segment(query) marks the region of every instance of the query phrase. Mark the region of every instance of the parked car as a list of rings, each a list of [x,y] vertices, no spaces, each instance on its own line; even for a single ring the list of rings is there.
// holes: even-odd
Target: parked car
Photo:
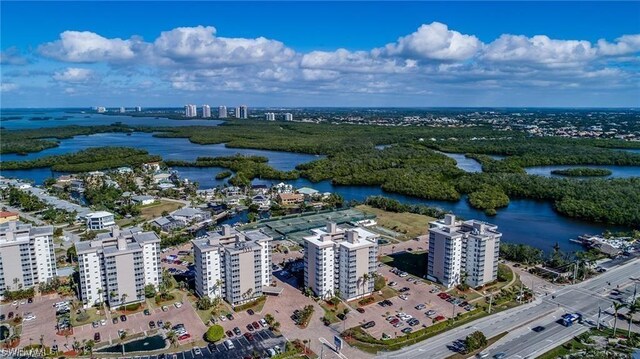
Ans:
[[[153,329],[157,326],[156,325],[154,321],[149,321],[149,326],[152,330]]]
[[[94,333],[94,341],[96,342],[100,342],[101,340],[101,336],[99,332],[95,332],[97,333]]]
[[[227,330],[226,332],[226,336],[229,338],[233,337],[234,335],[234,334],[231,330]]]
[[[201,356],[202,354],[202,352],[200,348],[199,347],[195,347],[194,350],[194,356]]]
[[[92,327],[95,328],[96,328],[100,325],[98,321],[94,321],[93,323],[92,321]]]
[[[112,319],[112,323],[115,324],[119,323],[118,322],[118,317],[113,317]]]
[[[161,320],[159,320],[155,323],[157,323],[157,327],[160,328],[162,328],[164,324],[165,323]]]
[[[258,322],[254,321],[252,324],[253,328],[256,330],[260,328],[260,324],[259,326]]]
[[[234,327],[236,328],[233,328],[233,331],[235,335],[241,335],[241,331],[238,327]]]
[[[6,315],[4,314],[0,314],[0,321],[4,321],[6,319]]]
[[[128,321],[127,320],[126,314],[125,316],[124,314],[120,316],[120,321],[124,322]]]
[[[254,338],[252,333],[247,332],[247,333],[244,334],[245,338],[249,341],[253,341]]]
[[[10,319],[12,319],[14,316],[14,312],[10,311],[8,314],[7,318]]]
[[[255,312],[251,309],[248,309],[247,312],[249,315],[254,315]]]
[[[224,345],[228,351],[229,350],[235,349],[235,347],[232,341],[230,340],[225,340]]]
[[[181,308],[182,306],[182,302],[177,302],[173,304],[175,305],[174,306],[177,308]]]
[[[399,290],[397,290],[401,293],[403,293],[408,291],[411,289],[408,287],[404,287],[402,288]]]
[[[425,315],[430,317],[436,314],[436,311],[434,310],[427,310],[429,311],[425,312]]]
[[[422,310],[426,308],[426,305],[424,304],[420,304],[416,306],[415,305],[415,309],[420,310]]]
[[[105,326],[107,323],[106,319],[101,319],[100,321],[100,325],[103,326]]]
[[[149,309],[146,309],[143,311],[144,315],[148,316],[151,315],[151,311],[150,313]]]
[[[365,309],[360,307],[359,307],[355,310],[358,311],[360,313],[364,313],[365,311]]]
[[[161,308],[163,312],[167,312],[169,308],[165,305],[161,307]]]
[[[247,328],[248,331],[253,331],[254,329],[252,325],[251,324],[247,324],[246,328]]]
[[[234,316],[230,313],[226,315],[227,319],[232,320],[234,320]]]
[[[402,328],[401,332],[407,334],[412,332],[412,328],[408,327],[407,327],[403,329]]]
[[[257,322],[263,327],[267,327],[268,325],[268,324],[265,319],[261,319]]]
[[[531,329],[535,332],[541,332],[545,330],[546,328],[543,326],[537,326]]]
[[[375,322],[374,321],[370,321],[366,323],[361,326],[363,329],[367,329],[371,328],[375,326]]]

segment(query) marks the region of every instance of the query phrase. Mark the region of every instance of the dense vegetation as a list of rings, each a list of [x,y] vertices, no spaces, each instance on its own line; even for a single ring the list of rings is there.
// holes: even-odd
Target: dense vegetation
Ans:
[[[485,209],[490,213],[507,203],[509,198],[525,198],[552,201],[556,210],[561,214],[590,221],[632,226],[637,226],[640,221],[640,194],[638,178],[583,181],[527,175],[523,169],[528,166],[549,165],[609,165],[640,166],[640,155],[610,148],[629,147],[629,142],[606,139],[571,139],[555,137],[528,137],[525,133],[516,131],[498,131],[488,124],[470,124],[463,127],[387,126],[277,122],[245,120],[230,120],[217,127],[192,126],[164,128],[139,128],[135,130],[156,131],[158,137],[182,137],[201,144],[225,143],[230,147],[255,148],[328,155],[322,159],[298,166],[297,171],[278,171],[268,166],[266,160],[234,158],[200,158],[194,163],[168,162],[175,165],[218,166],[233,170],[237,174],[228,181],[233,184],[246,185],[254,178],[294,179],[301,175],[313,181],[332,180],[334,184],[379,186],[388,191],[429,199],[457,201],[466,193],[474,207]],[[3,140],[8,135],[28,141],[64,136],[81,131],[92,133],[109,131],[108,126],[72,127],[45,130],[3,131]],[[485,173],[467,173],[455,167],[455,162],[434,150],[465,153],[481,162]],[[12,162],[1,165],[3,169],[43,166],[43,159],[19,165]],[[79,167],[66,164],[53,169],[75,171]],[[113,126],[111,130],[130,131],[135,128],[124,126]],[[396,144],[378,151],[374,145]],[[488,155],[508,156],[500,161]],[[105,163],[90,166],[105,168]],[[3,141],[3,152],[7,149]]]
[[[177,161],[166,161],[166,165],[173,166],[204,167],[221,167],[230,169],[236,173],[228,182],[234,185],[245,186],[249,186],[251,181],[255,178],[285,180],[297,179],[300,174],[296,171],[280,171],[275,169],[268,165],[268,158],[260,156],[246,156],[238,154],[233,156],[211,157],[198,157],[195,162]]]
[[[49,167],[54,171],[69,172],[86,172],[107,169],[111,169],[123,166],[137,166],[143,163],[157,161],[162,159],[158,156],[149,155],[147,151],[138,149],[123,147],[99,147],[88,149],[73,153],[56,156],[49,156],[27,161],[18,161],[0,162],[0,169],[6,170],[40,168]]]
[[[552,170],[551,174],[573,177],[578,177],[599,176],[608,176],[612,174],[612,171],[607,169],[589,168],[571,168],[567,169]]]
[[[468,201],[473,208],[482,209],[489,215],[496,215],[496,208],[506,207],[509,203],[509,198],[500,187],[484,185],[477,190],[468,194]]]
[[[407,212],[424,215],[435,218],[444,218],[444,214],[448,213],[440,209],[423,205],[412,205],[401,203],[400,201],[381,196],[370,196],[365,199],[365,204],[375,208],[381,209],[386,211],[398,213]]]
[[[343,185],[379,185],[386,191],[406,194],[422,198],[454,201],[459,199],[460,195],[456,190],[451,180],[465,173],[457,167],[455,160],[420,145],[414,145],[400,145],[388,147],[382,150],[372,148],[362,149],[358,152],[348,149],[331,155],[326,158],[298,166],[302,176],[306,177],[313,181],[332,179],[334,184]]]
[[[505,259],[511,261],[531,265],[542,263],[544,259],[544,252],[540,249],[528,245],[522,244],[513,244],[504,242],[500,242],[500,256]]]
[[[227,178],[231,176],[232,176],[233,173],[230,171],[223,171],[216,174],[215,179],[219,180]]]
[[[57,147],[59,142],[54,139],[66,139],[81,135],[87,135],[99,133],[118,132],[147,131],[150,130],[140,127],[135,128],[117,123],[116,124],[101,126],[69,126],[50,128],[42,128],[23,130],[0,130],[0,137],[2,140],[0,143],[0,153],[4,154],[13,153],[24,154],[32,152],[39,152],[48,148]]]

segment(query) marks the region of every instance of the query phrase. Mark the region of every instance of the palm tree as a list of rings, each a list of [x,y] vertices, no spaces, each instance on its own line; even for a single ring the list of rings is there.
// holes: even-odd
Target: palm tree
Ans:
[[[634,314],[640,311],[640,306],[638,301],[631,303],[628,308],[628,314],[627,312],[628,318],[628,331],[627,338],[630,339],[631,337],[631,332],[632,318]]]
[[[171,330],[169,331],[168,331],[166,335],[167,335],[167,339],[170,341],[171,345],[175,346],[176,342],[177,342],[176,338],[176,334],[175,331]]]
[[[88,340],[85,344],[85,349],[88,350],[90,355],[92,355],[92,352],[95,345],[95,341],[93,340]]]
[[[363,296],[368,289],[368,282],[371,277],[369,273],[364,273],[362,277],[363,279],[363,285],[362,283],[363,289]]]
[[[614,318],[613,336],[615,339],[617,322],[618,316],[618,311],[624,307],[627,306],[623,303],[615,302],[614,300],[613,304],[615,317]]]
[[[126,315],[126,304],[125,306],[126,298],[129,296],[125,293],[124,292],[121,296],[121,303],[123,307],[124,312]]]

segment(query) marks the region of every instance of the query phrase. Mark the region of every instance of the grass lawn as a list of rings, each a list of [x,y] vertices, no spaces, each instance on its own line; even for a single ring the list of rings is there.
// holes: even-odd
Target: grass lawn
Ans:
[[[187,297],[193,308],[206,326],[209,321],[213,315],[214,308],[213,307],[209,309],[205,310],[201,310],[197,309],[196,303],[198,298],[190,294]],[[225,315],[233,312],[229,306],[224,301],[220,301],[220,304],[215,308],[215,317],[217,318],[221,315]]]
[[[162,200],[158,202],[147,206],[141,207],[141,212],[140,216],[148,220],[159,217],[164,211],[171,212],[183,207],[183,204],[175,202],[171,202]]]
[[[86,324],[91,323],[98,320],[105,319],[104,311],[100,311],[101,314],[98,314],[98,308],[89,308],[85,310],[88,317],[86,320],[80,321],[78,319],[79,314],[76,314],[76,311],[71,311],[71,325],[75,327],[76,326],[80,326]]]
[[[401,213],[390,212],[364,205],[360,205],[355,208],[367,214],[373,214],[377,216],[376,220],[380,226],[384,227],[403,234],[407,237],[404,239],[411,239],[426,234],[429,227],[429,222],[434,221],[435,218],[407,212]]]
[[[553,359],[558,358],[571,353],[585,348],[585,345],[581,343],[574,338],[569,341],[562,344],[554,348],[540,356],[537,357],[537,359]],[[567,349],[566,346],[570,346],[571,349]]]
[[[339,302],[337,306],[334,307],[333,305],[323,300],[318,301],[318,303],[324,310],[324,317],[328,319],[330,323],[334,323],[342,321],[335,315],[343,312],[346,307],[343,302]],[[348,309],[352,310],[351,308]]]
[[[370,304],[363,306],[358,303],[360,299],[350,301],[348,304],[354,309],[361,307],[365,308],[372,305],[376,304],[377,302],[397,296],[398,292],[390,287],[386,286],[380,291],[374,291],[372,295],[374,299]]]
[[[382,256],[380,261],[386,264],[394,267],[420,278],[424,278],[427,273],[428,252],[424,251],[415,251],[413,252],[402,252],[391,254],[388,256]],[[392,261],[388,261],[390,257]]]
[[[245,312],[250,309],[257,313],[261,313],[262,310],[268,298],[267,296],[263,295],[263,296],[252,300],[251,302],[246,303],[241,306],[238,306],[233,309],[237,312]],[[243,307],[240,310],[239,307]]]

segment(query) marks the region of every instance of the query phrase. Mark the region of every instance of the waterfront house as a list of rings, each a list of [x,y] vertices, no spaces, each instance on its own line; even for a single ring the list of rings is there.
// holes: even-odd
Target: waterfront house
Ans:
[[[295,193],[279,193],[277,197],[277,202],[282,205],[295,205],[304,202],[304,196],[303,194]]]
[[[156,201],[155,197],[147,195],[139,195],[131,197],[131,201],[136,204],[139,205],[148,205],[153,203]]]

